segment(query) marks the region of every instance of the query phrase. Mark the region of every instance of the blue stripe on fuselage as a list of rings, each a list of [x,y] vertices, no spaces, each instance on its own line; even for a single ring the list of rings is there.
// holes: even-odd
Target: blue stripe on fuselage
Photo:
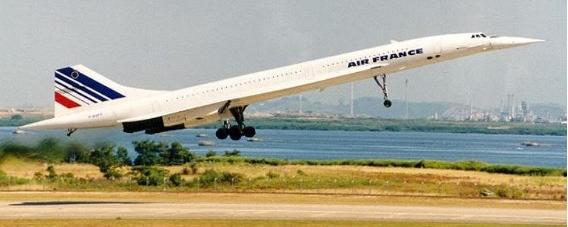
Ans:
[[[94,80],[88,76],[78,71],[79,75],[77,78],[70,77],[74,70],[74,69],[70,67],[66,68],[58,69],[57,71],[61,72],[62,74],[66,76],[70,79],[72,79],[90,88],[111,99],[116,99],[125,97],[125,96],[118,92]]]

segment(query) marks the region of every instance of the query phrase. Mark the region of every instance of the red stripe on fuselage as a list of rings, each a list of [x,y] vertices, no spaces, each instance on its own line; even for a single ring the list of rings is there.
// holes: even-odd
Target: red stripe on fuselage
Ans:
[[[55,92],[55,101],[60,104],[68,108],[71,108],[80,107],[80,105],[72,100],[69,99],[57,92]]]

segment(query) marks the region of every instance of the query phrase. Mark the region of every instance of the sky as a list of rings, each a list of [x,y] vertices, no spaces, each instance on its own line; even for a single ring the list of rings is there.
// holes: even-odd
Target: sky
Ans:
[[[55,69],[77,64],[82,64],[123,85],[148,89],[173,90],[268,69],[386,44],[391,40],[403,40],[434,35],[468,32],[484,32],[490,35],[514,36],[543,39],[547,42],[495,52],[486,53],[397,73],[388,76],[389,96],[394,100],[404,100],[406,79],[408,82],[408,100],[414,102],[435,102],[474,103],[475,107],[498,108],[501,100],[506,100],[508,94],[514,94],[518,101],[566,105],[567,89],[566,45],[567,41],[566,0],[444,0],[352,1],[348,0],[310,1],[153,1],[133,0],[111,1],[52,1],[0,0],[0,107],[24,107],[28,106],[49,107],[53,105],[53,73]],[[330,103],[348,100],[350,96],[350,85],[340,85],[323,90],[303,93],[308,100]],[[355,97],[382,96],[372,78],[354,83]]]

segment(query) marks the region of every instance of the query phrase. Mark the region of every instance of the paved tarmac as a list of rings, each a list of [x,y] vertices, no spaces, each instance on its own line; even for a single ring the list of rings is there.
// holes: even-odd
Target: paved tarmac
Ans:
[[[28,202],[0,201],[0,219],[114,219],[119,217],[125,219],[262,219],[315,220],[395,220],[418,221],[510,223],[529,224],[566,224],[566,210],[561,210],[505,209],[501,208],[466,208],[444,207],[412,206],[362,205],[305,204],[263,203],[148,203],[122,202],[84,202],[78,201]]]

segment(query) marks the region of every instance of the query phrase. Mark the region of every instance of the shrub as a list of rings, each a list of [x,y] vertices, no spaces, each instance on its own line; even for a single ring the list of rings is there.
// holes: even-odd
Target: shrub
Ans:
[[[27,179],[15,177],[12,177],[5,174],[5,173],[0,171],[0,186],[4,186],[17,185],[25,184],[29,182],[29,180]]]
[[[206,153],[206,157],[211,157],[216,156],[216,152],[212,150],[210,150]]]
[[[198,170],[198,166],[197,162],[191,162],[190,165],[190,169],[191,167],[192,174],[197,174]]]
[[[453,169],[463,170],[474,171],[479,171],[487,167],[487,164],[478,161],[469,160],[465,161],[454,162],[454,167]]]
[[[71,179],[75,178],[73,174],[71,173],[62,173],[64,174],[60,174],[59,177],[62,178]]]
[[[278,178],[279,178],[280,175],[277,173],[270,171],[266,174],[267,177],[271,179]]]
[[[151,186],[159,186],[164,184],[164,180],[166,177],[168,172],[164,169],[160,168],[144,166],[140,166],[136,167],[131,168],[138,176],[136,180],[138,184],[138,185]]]
[[[58,176],[56,172],[55,173],[55,168],[51,165],[50,164],[47,168],[48,175],[47,176],[46,175],[47,179],[52,180],[56,180]]]
[[[224,184],[236,185],[240,183],[243,179],[243,175],[239,174],[240,173],[223,172],[221,173],[220,182]]]
[[[219,175],[215,170],[209,169],[208,169],[199,177],[195,179],[201,188],[202,187],[213,187],[217,182]]]
[[[122,174],[115,169],[111,169],[109,170],[105,172],[104,173],[104,177],[107,179],[112,179],[110,180],[119,179],[122,177]]]
[[[512,198],[517,199],[522,197],[522,192],[519,191],[513,188],[505,187],[499,187],[496,191],[496,195],[501,198]]]
[[[185,167],[182,169],[182,170],[181,174],[184,175],[189,175],[190,173],[190,172],[189,168]]]
[[[225,151],[225,155],[223,156],[240,156],[240,151],[235,149],[232,151]]]
[[[10,120],[19,121],[23,119],[23,116],[20,114],[15,114],[10,116]]]
[[[44,177],[44,175],[40,172],[35,172],[34,175],[34,180],[38,181],[43,179]]]
[[[246,163],[253,164],[262,164],[274,166],[289,164],[288,161],[280,159],[274,159],[256,158],[248,158],[244,160]]]
[[[182,180],[181,174],[177,173],[172,175],[169,178],[169,180],[173,186],[180,186],[183,182],[183,178]]]
[[[384,130],[388,131],[397,132],[401,131],[401,130],[400,126],[394,125],[389,125],[385,127]]]
[[[224,172],[219,173],[214,170],[210,169],[208,169],[198,178],[194,179],[194,184],[199,184],[200,187],[212,187],[216,185],[235,185],[239,183],[244,179],[243,175],[238,173]]]

